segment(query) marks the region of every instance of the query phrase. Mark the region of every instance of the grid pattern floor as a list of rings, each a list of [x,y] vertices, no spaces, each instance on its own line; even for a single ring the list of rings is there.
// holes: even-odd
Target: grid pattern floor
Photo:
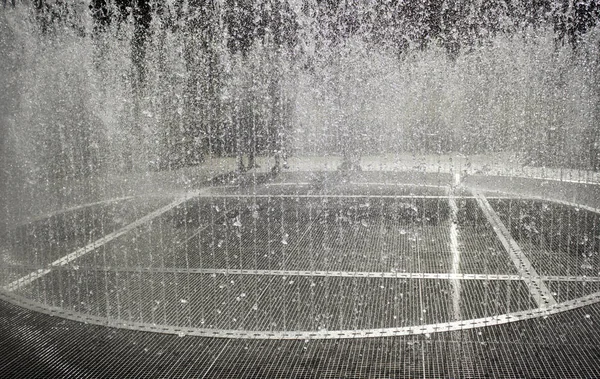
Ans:
[[[448,196],[420,197],[414,194],[407,197],[335,196],[331,197],[251,196],[192,198],[155,219],[122,235],[68,264],[53,267],[31,283],[17,288],[13,293],[44,305],[75,313],[103,318],[112,323],[125,322],[189,328],[275,332],[379,329],[428,325],[489,317],[536,308],[528,289],[473,198],[458,198],[455,207]]]
[[[14,377],[198,377],[215,378],[308,377],[405,378],[424,377],[599,377],[600,333],[594,325],[600,314],[596,298],[584,303],[580,299],[600,294],[600,275],[593,275],[599,256],[585,252],[597,249],[598,214],[562,205],[493,197],[488,210],[472,195],[455,193],[448,187],[375,191],[365,197],[364,188],[347,186],[344,191],[246,194],[228,188],[219,193],[131,206],[125,217],[114,208],[80,212],[70,218],[51,217],[49,224],[19,229],[10,263],[2,265],[1,278],[12,299],[26,299],[48,309],[60,309],[64,314],[90,316],[109,326],[134,325],[133,331],[45,316],[0,300],[0,339],[5,342],[0,367]],[[463,326],[453,331],[352,339],[352,332],[414,328],[450,324]],[[257,338],[204,338],[178,330],[255,331]],[[555,302],[569,305],[546,315],[532,285],[542,285]],[[530,261],[531,277],[527,277],[507,247],[511,243],[519,246],[519,253]],[[511,322],[482,324],[481,320],[532,311],[536,313]],[[277,339],[278,333],[315,332],[306,338]],[[65,243],[56,246],[54,237],[40,240],[39,235],[52,235],[56,227]],[[168,334],[142,332],[147,325],[164,326]],[[73,258],[63,259],[64,249],[84,252]],[[319,338],[337,331],[345,333],[343,338]],[[77,226],[84,218],[97,220],[82,229]],[[502,236],[491,219],[497,219],[506,231]],[[136,224],[121,233],[126,222]],[[94,219],[95,212],[106,216]]]
[[[434,334],[427,336],[415,336],[338,340],[240,340],[171,335],[111,328],[80,323],[29,311],[0,301],[0,368],[5,378],[236,378],[495,378],[595,378],[600,376],[600,333],[596,325],[600,317],[600,308],[597,304],[543,318],[478,329]]]

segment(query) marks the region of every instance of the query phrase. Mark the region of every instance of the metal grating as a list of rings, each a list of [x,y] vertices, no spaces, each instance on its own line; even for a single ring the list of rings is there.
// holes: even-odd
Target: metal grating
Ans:
[[[134,365],[144,366],[144,376],[165,377],[498,377],[548,376],[555,371],[576,377],[598,373],[594,364],[574,369],[566,366],[566,362],[593,359],[598,336],[572,329],[574,316],[591,330],[600,298],[600,277],[590,275],[578,257],[557,259],[557,270],[535,252],[545,250],[557,255],[575,248],[573,242],[533,236],[514,209],[524,208],[523,200],[492,196],[484,207],[480,198],[444,187],[431,187],[423,194],[404,187],[380,186],[377,193],[359,194],[373,184],[368,181],[365,188],[357,185],[348,192],[308,194],[312,187],[255,195],[234,192],[229,188],[213,189],[211,193],[187,194],[175,202],[159,204],[120,227],[107,217],[98,228],[112,238],[91,236],[73,240],[74,252],[59,258],[38,254],[3,267],[4,299],[29,309],[62,317],[52,318],[2,303],[3,337],[38,371],[30,371],[7,352],[3,367],[29,375],[97,377],[99,366],[111,377],[138,377]],[[579,241],[596,228],[598,218],[589,210],[565,210],[558,204],[539,225],[544,225],[569,217],[568,232]],[[531,282],[542,283],[559,304],[540,308]],[[24,355],[23,348],[46,339],[64,342],[64,346]],[[106,339],[83,344],[89,359],[77,354],[75,344],[81,333],[103,335]],[[532,260],[524,272],[511,256],[511,244],[517,245],[523,256]],[[50,325],[65,334],[45,336],[40,332]],[[22,239],[19,247],[36,246],[35,239]],[[512,242],[504,245],[496,232],[504,226],[503,237]],[[114,354],[114,359],[94,354],[96,349]],[[549,330],[560,331],[559,338],[542,336]],[[24,315],[23,327],[9,327]],[[582,260],[594,265],[594,256]],[[30,275],[42,269],[44,275]]]
[[[456,377],[483,378],[495,377],[510,378],[536,377],[547,378],[587,378],[599,376],[600,335],[594,321],[600,319],[600,309],[597,304],[548,317],[472,330],[433,334],[429,337],[415,336],[376,338],[369,339],[288,341],[278,340],[239,340],[175,336],[89,325],[31,312],[0,301],[0,336],[2,340],[0,364],[4,377],[117,378],[151,377],[162,378],[186,377],[223,378],[281,378],[300,377],[338,378],[342,377],[403,378]]]

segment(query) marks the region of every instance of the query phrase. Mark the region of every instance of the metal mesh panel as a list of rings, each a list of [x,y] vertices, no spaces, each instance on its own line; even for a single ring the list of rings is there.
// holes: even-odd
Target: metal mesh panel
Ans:
[[[295,184],[293,174],[264,182],[252,179],[237,186],[218,186],[184,194],[175,199],[160,197],[122,200],[69,210],[19,226],[14,232],[13,264],[3,266],[5,288],[11,299],[20,299],[37,310],[61,310],[67,317],[125,327],[184,335],[191,334],[264,339],[320,339],[415,334],[431,335],[437,331],[473,328],[552,314],[595,302],[600,279],[590,273],[596,263],[598,214],[591,208],[568,203],[480,193],[477,186],[455,188],[443,175],[428,184],[412,185],[386,181],[374,171],[347,176],[334,173],[307,174],[305,181]]]

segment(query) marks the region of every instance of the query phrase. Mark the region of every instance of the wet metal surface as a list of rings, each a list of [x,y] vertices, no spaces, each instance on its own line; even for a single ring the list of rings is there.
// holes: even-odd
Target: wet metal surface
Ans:
[[[566,307],[551,308],[555,303],[545,305],[553,313],[595,302],[598,277],[539,274],[519,244],[528,241],[512,235],[514,222],[507,220],[502,205],[513,200],[501,197],[490,199],[435,187],[419,192],[418,187],[381,185],[375,195],[360,195],[361,184],[342,186],[347,189],[356,186],[356,193],[311,193],[312,183],[307,192],[287,193],[252,195],[215,189],[210,193],[193,193],[144,216],[131,224],[84,248],[85,254],[72,253],[58,260],[59,264],[40,267],[31,274],[32,264],[22,266],[19,272],[29,272],[27,283],[10,288],[22,299],[31,299],[41,307],[61,309],[75,319],[90,317],[100,323],[143,329],[149,327],[163,332],[247,338],[294,338],[294,334],[316,338],[359,336],[424,334],[459,328],[471,328],[547,315],[539,310],[542,292],[551,298],[560,292],[559,301],[575,301]],[[582,280],[589,284],[584,290],[576,290]]]

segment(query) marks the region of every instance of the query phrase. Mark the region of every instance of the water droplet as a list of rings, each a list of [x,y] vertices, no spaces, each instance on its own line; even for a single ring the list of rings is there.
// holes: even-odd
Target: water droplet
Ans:
[[[233,222],[233,226],[237,227],[241,227],[242,225],[241,221],[239,217],[239,214],[236,218],[234,224]]]
[[[224,242],[224,240],[219,240],[217,245],[220,249],[221,248]]]
[[[182,331],[181,331],[177,333],[177,336],[180,337],[185,337],[186,335],[186,333]]]
[[[408,232],[404,229],[402,229],[398,232],[402,235],[408,234],[406,233]]]
[[[283,235],[281,242],[282,244],[287,245],[288,243],[287,238],[288,240],[289,235],[287,233]]]
[[[188,302],[188,300],[187,299],[183,299],[183,298],[179,301],[183,304],[187,304]]]
[[[252,306],[252,310],[256,311],[257,309],[258,311],[258,304],[256,303]]]
[[[591,315],[590,314],[586,314],[585,317],[586,319],[590,319],[591,317]]]

